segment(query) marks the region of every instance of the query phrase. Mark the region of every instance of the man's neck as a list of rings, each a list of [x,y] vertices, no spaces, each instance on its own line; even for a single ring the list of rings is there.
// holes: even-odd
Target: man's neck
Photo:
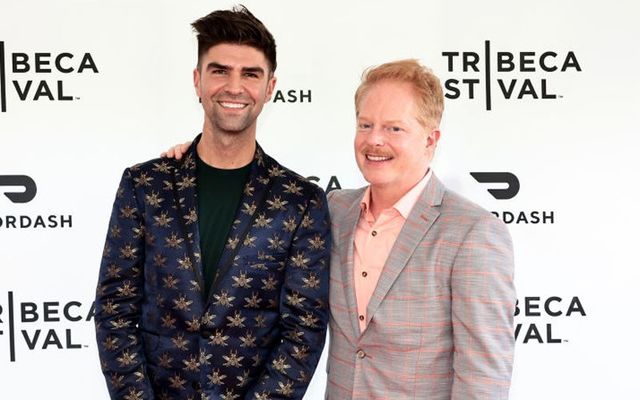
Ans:
[[[250,163],[253,159],[256,147],[255,135],[255,131],[241,133],[227,134],[204,130],[202,136],[197,145],[196,150],[198,155],[202,161],[211,166],[221,169],[235,169],[240,168]]]
[[[402,198],[425,178],[429,172],[429,168],[419,179],[409,186],[405,187],[399,187],[395,185],[370,185],[370,203],[369,205],[371,212],[376,220],[383,211],[392,207]]]
[[[405,194],[411,189],[409,188],[403,191],[398,189],[399,188],[374,186],[370,186],[370,209],[376,221],[383,210],[390,208],[400,200],[404,194]]]

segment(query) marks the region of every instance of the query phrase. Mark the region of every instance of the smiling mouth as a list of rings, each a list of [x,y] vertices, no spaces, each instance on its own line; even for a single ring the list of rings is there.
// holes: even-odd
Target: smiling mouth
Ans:
[[[365,156],[368,161],[377,162],[382,162],[391,160],[394,157],[390,156],[376,155],[369,154],[365,154]]]
[[[218,101],[218,104],[222,106],[223,108],[232,109],[243,109],[247,107],[249,105],[245,103],[226,102],[224,101]]]

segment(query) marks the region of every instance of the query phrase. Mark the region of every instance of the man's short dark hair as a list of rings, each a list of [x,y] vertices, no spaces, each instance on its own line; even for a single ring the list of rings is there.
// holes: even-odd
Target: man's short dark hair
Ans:
[[[276,68],[276,46],[274,38],[261,21],[254,16],[244,5],[234,6],[231,10],[217,10],[193,22],[192,27],[197,34],[198,46],[198,67],[200,67],[201,58],[211,47],[223,43],[243,45],[250,46],[262,52],[267,60],[273,73]]]

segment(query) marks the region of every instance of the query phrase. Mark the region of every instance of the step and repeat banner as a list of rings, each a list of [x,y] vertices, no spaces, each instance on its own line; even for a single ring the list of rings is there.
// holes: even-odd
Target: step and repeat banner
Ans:
[[[631,1],[542,1],[525,3],[510,1],[244,1],[245,5],[271,30],[278,44],[277,92],[259,117],[258,140],[268,153],[327,190],[363,186],[352,152],[355,129],[353,95],[364,68],[392,60],[416,57],[440,76],[446,97],[441,139],[433,169],[448,186],[488,209],[507,224],[515,242],[517,301],[515,335],[517,343],[511,397],[516,400],[559,399],[639,399],[636,383],[640,353],[638,316],[640,197],[637,174],[640,168],[638,111],[640,104],[638,4]],[[203,116],[191,81],[196,59],[196,42],[189,23],[213,10],[233,6],[227,1],[0,1],[0,399],[108,399],[100,368],[93,328],[93,297],[110,210],[123,168],[156,156],[172,144],[189,140],[201,130]],[[305,399],[323,399],[325,378],[323,357]]]

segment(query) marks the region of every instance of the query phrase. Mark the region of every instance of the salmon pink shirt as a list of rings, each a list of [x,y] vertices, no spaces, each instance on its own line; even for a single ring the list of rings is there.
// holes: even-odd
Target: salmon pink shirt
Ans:
[[[370,210],[370,186],[366,189],[361,204],[361,212],[354,238],[354,277],[360,332],[364,331],[366,327],[366,309],[375,289],[387,258],[408,216],[427,184],[432,174],[430,169],[427,174],[411,189],[390,208],[383,210],[376,221]]]

